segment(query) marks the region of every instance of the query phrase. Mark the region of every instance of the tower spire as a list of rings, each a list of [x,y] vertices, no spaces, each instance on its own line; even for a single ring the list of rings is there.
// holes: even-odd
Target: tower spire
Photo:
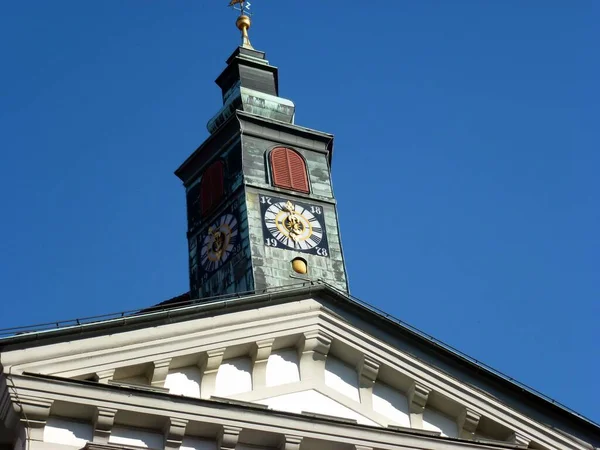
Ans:
[[[241,31],[242,43],[242,47],[250,49],[253,49],[249,39],[248,30],[251,25],[251,21],[250,16],[252,15],[250,11],[251,2],[245,0],[230,0],[229,6],[236,10],[240,12],[240,14],[236,21],[237,28]]]

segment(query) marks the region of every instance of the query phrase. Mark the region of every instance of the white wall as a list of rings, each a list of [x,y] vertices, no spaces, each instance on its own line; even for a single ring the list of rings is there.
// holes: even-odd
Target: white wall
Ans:
[[[392,421],[396,425],[406,427],[410,427],[410,419],[408,401],[407,397],[400,392],[381,382],[375,382],[373,390],[373,407],[374,411],[384,416]]]
[[[449,437],[458,438],[458,427],[456,421],[436,411],[426,408],[423,414],[423,429],[428,430],[441,432],[443,437]]]
[[[200,369],[194,365],[190,367],[182,368],[174,370],[170,370],[167,375],[164,386],[165,388],[169,389],[169,393],[179,395],[190,397],[200,398],[200,388],[202,373]]]
[[[271,353],[268,359],[266,371],[266,387],[298,382],[300,381],[300,375],[299,370],[298,357],[296,349],[287,349]]]
[[[130,445],[144,448],[161,449],[164,447],[164,438],[162,434],[147,431],[138,429],[133,429],[115,426],[112,430],[109,440],[109,443],[116,444]]]
[[[49,417],[44,430],[43,441],[49,443],[70,445],[83,447],[87,442],[93,440],[93,428],[91,424],[74,421],[57,417]]]
[[[377,426],[376,423],[320,393],[313,390],[299,392],[270,398],[258,401],[257,403],[266,405],[271,409],[295,413],[309,412],[357,420],[358,423],[363,424]]]
[[[326,360],[325,375],[325,384],[346,396],[357,402],[360,402],[357,371],[352,367],[345,364],[340,360],[330,355]]]
[[[180,450],[217,450],[217,445],[215,441],[206,440],[192,437],[184,437]]]
[[[250,358],[245,357],[223,361],[218,370],[216,380],[215,396],[225,397],[245,392],[250,392],[252,389],[252,374],[251,376],[252,364]]]

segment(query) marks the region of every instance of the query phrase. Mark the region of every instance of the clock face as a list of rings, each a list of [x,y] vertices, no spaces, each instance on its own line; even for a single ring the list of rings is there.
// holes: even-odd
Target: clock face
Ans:
[[[286,248],[322,256],[329,256],[327,240],[324,225],[323,209],[321,206],[311,205],[301,202],[265,196],[260,196],[261,209],[263,220],[263,232],[265,239],[265,245],[272,247]]]
[[[227,261],[234,251],[238,237],[238,222],[233,214],[223,214],[208,228],[202,241],[200,256],[200,262],[203,269],[207,272],[212,272],[219,268]]]

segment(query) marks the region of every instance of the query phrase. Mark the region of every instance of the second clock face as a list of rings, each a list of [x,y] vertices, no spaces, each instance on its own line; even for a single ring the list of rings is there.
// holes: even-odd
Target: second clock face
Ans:
[[[263,231],[265,238],[265,245],[272,247],[277,247],[293,249],[299,251],[311,253],[321,256],[329,256],[322,207],[284,199],[265,196],[260,195],[260,200],[263,219]]]
[[[221,267],[228,259],[231,255],[235,247],[238,236],[238,224],[234,215],[230,214],[224,214],[214,222],[208,229],[203,239],[200,256],[200,263],[205,271],[211,272]]]

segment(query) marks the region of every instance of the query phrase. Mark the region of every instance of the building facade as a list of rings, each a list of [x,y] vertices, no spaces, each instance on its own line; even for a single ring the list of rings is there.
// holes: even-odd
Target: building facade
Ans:
[[[233,52],[217,82],[223,93],[223,105],[207,126],[211,136],[175,171],[186,189],[191,293],[132,315],[49,330],[37,330],[0,339],[0,449],[21,450],[137,449],[172,450],[393,450],[460,450],[479,449],[594,450],[600,446],[600,426],[349,296],[330,172],[334,136],[294,124],[294,102],[279,96],[278,69],[267,62],[265,54],[252,48],[246,35],[250,20],[243,14],[237,22],[244,35],[243,45]]]

